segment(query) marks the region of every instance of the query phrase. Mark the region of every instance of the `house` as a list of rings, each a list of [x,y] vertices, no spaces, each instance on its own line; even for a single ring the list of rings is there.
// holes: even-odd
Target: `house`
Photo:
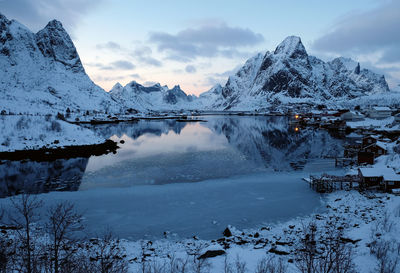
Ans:
[[[392,170],[394,169],[388,168],[388,170],[383,176],[383,189],[386,191],[390,191],[393,189],[399,189],[400,187],[400,175],[394,172],[396,171]]]
[[[364,188],[376,187],[380,186],[382,181],[383,181],[383,176],[379,168],[360,168],[358,169],[358,173],[360,180],[360,188]]]
[[[392,110],[388,107],[381,107],[375,106],[368,110],[368,117],[376,119],[382,119],[390,117],[392,114]]]
[[[363,147],[362,151],[365,152],[367,152],[374,153],[374,157],[376,158],[382,155],[388,154],[387,153],[387,147],[386,143],[379,141],[377,141],[377,142],[365,147]]]
[[[386,191],[390,191],[394,189],[400,188],[400,175],[395,172],[394,169],[387,167],[373,167],[371,168],[359,168],[358,171],[360,179],[360,187],[364,188],[377,187],[381,188],[381,189]]]
[[[364,137],[362,140],[362,147],[366,147],[372,145],[370,144],[375,144],[378,140],[378,136],[372,135],[371,135]]]
[[[365,118],[362,114],[358,112],[348,111],[349,112],[342,113],[340,116],[341,120],[348,121],[359,121],[364,119]]]

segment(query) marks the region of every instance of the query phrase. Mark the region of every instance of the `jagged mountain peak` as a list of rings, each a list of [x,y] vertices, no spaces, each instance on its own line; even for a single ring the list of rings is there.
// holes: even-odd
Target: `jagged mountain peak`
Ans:
[[[111,112],[120,111],[121,107],[102,89],[91,81],[85,72],[76,49],[69,35],[59,21],[54,20],[50,22],[41,30],[35,34],[25,26],[14,20],[9,21],[4,15],[0,15],[0,73],[1,77],[0,86],[0,108],[17,113],[53,113],[57,111],[63,112],[67,108],[73,110],[86,110],[107,111]]]
[[[234,109],[244,110],[248,109],[276,107],[281,104],[305,102],[310,103],[317,101],[325,104],[339,100],[346,101],[362,96],[390,91],[384,77],[366,69],[361,69],[358,63],[348,58],[339,57],[329,62],[325,62],[313,56],[309,56],[299,37],[289,36],[277,46],[274,52],[266,52],[263,56],[259,54],[249,59],[237,73],[229,78],[222,90],[222,95],[211,108]]]
[[[290,36],[286,38],[275,48],[274,55],[281,55],[286,56],[290,58],[307,57],[308,55],[304,46],[302,43],[301,38],[296,36]]]
[[[61,63],[70,68],[74,72],[84,72],[84,69],[76,49],[70,37],[60,22],[56,20],[52,20],[47,24],[45,28],[36,33],[36,41],[39,48],[42,53],[45,57],[50,57],[56,61]]]
[[[5,22],[3,23],[8,23],[9,21],[7,17],[0,12],[0,23]]]
[[[118,92],[122,91],[123,87],[118,81],[110,90],[109,92]]]
[[[60,31],[65,32],[66,32],[61,22],[55,19],[54,19],[50,21],[49,21],[47,25],[46,24],[45,29],[51,29]]]

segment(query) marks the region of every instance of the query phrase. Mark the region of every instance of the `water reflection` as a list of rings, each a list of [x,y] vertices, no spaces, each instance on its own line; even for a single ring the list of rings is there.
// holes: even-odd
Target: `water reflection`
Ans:
[[[0,197],[4,197],[16,195],[22,193],[44,193],[54,191],[76,191],[79,189],[81,181],[88,162],[88,158],[77,158],[75,159],[61,160],[61,159],[51,162],[34,162],[30,161],[26,162],[12,161],[5,161],[0,166]]]
[[[204,118],[208,122],[178,122],[174,120],[142,120],[135,123],[122,123],[90,127],[104,137],[117,141],[125,140],[117,153],[84,159],[57,160],[53,162],[28,162],[8,161],[0,166],[0,197],[15,195],[21,192],[38,193],[63,190],[68,191],[84,190],[102,187],[123,187],[135,185],[147,185],[202,181],[207,179],[222,178],[265,171],[295,171],[314,167],[322,171],[327,169],[329,165],[323,165],[324,159],[339,155],[342,151],[342,141],[331,137],[326,131],[307,128],[297,131],[290,127],[287,117],[246,117],[213,116]]]

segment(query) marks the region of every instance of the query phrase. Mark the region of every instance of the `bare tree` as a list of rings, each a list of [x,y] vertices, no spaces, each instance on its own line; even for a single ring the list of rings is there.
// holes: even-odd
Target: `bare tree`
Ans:
[[[321,229],[313,222],[303,226],[301,237],[296,254],[296,267],[303,273],[349,273],[354,272],[354,267],[352,259],[353,254],[351,245],[350,245],[343,241],[343,230],[336,221],[328,221]]]
[[[82,215],[76,212],[73,204],[67,201],[56,204],[56,205],[49,208],[47,212],[48,219],[45,226],[50,238],[50,245],[51,261],[53,261],[52,267],[55,273],[60,272],[60,262],[67,262],[68,258],[73,254],[73,244],[71,244],[74,233],[83,229],[81,222]]]
[[[36,257],[37,246],[34,245],[35,241],[32,237],[32,224],[37,220],[39,215],[38,210],[42,205],[42,201],[38,200],[37,196],[26,194],[22,194],[15,198],[11,198],[11,202],[15,213],[10,213],[8,217],[12,225],[16,226],[16,231],[19,241],[22,245],[18,249],[23,253],[19,253],[22,258],[22,270],[30,273],[38,271],[37,266],[37,255]]]
[[[271,257],[268,259],[264,258],[260,261],[258,262],[255,273],[283,273],[287,272],[287,265],[285,265],[284,261],[281,259],[280,258],[276,260],[275,258]]]

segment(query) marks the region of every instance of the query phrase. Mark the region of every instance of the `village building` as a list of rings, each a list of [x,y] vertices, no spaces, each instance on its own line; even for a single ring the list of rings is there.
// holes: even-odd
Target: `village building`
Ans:
[[[391,109],[388,107],[381,107],[375,106],[368,110],[368,117],[376,119],[382,119],[390,117],[392,114],[392,109]]]
[[[366,189],[364,188],[378,187],[383,190],[388,191],[395,189],[400,188],[400,175],[395,172],[392,168],[384,167],[373,167],[371,168],[359,168],[358,170],[360,181],[360,188]]]
[[[377,168],[359,168],[358,171],[359,176],[360,180],[360,188],[367,188],[376,187],[380,186],[380,185],[383,180],[383,176],[379,169]]]
[[[390,168],[391,172],[389,171],[383,175],[383,186],[385,191],[390,191],[393,189],[399,189],[400,187],[400,175],[394,172],[394,170]]]
[[[357,161],[358,165],[373,165],[374,163],[375,158],[375,154],[371,152],[369,152],[359,151],[357,154]]]
[[[370,135],[365,137],[362,139],[362,147],[366,147],[372,145],[370,144],[374,144],[378,141],[379,137],[374,135]]]
[[[365,116],[358,112],[350,111],[343,113],[340,116],[341,120],[346,121],[357,121],[364,120]]]

